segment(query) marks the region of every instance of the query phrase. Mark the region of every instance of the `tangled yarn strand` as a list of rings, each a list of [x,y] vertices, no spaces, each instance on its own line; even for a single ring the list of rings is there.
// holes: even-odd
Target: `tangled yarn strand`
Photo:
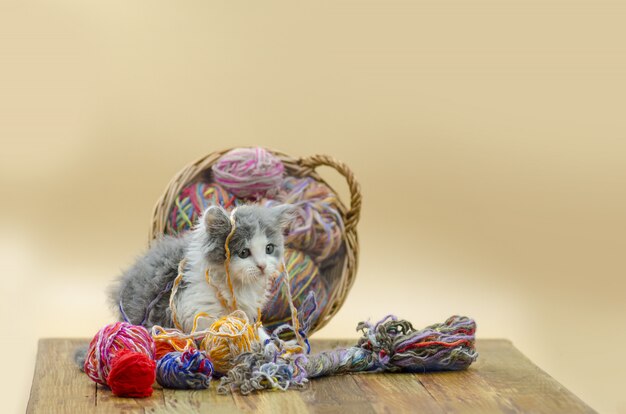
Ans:
[[[474,346],[476,325],[472,319],[461,316],[452,316],[443,323],[431,325],[421,330],[415,330],[410,322],[389,316],[374,325],[368,322],[362,322],[356,327],[364,333],[355,346],[327,351],[314,355],[297,354],[292,356],[284,351],[285,343],[276,339],[262,347],[257,346],[252,351],[239,355],[235,365],[221,381],[218,391],[223,393],[235,390],[245,394],[256,390],[282,388],[292,385],[300,386],[310,379],[324,376],[358,372],[382,371],[387,372],[421,372],[465,369],[478,357]],[[275,374],[271,381],[267,380],[268,371]]]
[[[372,352],[359,347],[352,347],[348,348],[322,352],[311,357],[306,360],[304,368],[309,379],[332,375],[337,375],[355,372],[378,371],[383,371],[384,367],[379,364],[378,360]]]
[[[431,325],[422,330],[415,330],[410,322],[403,320],[398,320],[391,315],[374,325],[364,322],[358,324],[358,329],[363,331],[363,336],[356,347],[324,352],[310,357],[306,363],[306,369],[309,378],[353,372],[374,371],[389,371],[422,372],[446,370],[459,370],[467,368],[478,356],[474,348],[475,323],[470,318],[454,316],[442,324]]]

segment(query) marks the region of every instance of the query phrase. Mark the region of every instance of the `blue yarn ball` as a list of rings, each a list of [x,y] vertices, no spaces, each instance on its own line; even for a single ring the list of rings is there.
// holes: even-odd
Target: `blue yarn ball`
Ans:
[[[210,381],[213,371],[213,365],[205,353],[196,349],[192,349],[182,352],[170,352],[157,361],[157,373],[156,378],[158,383],[165,388],[182,389],[205,389],[209,387]]]

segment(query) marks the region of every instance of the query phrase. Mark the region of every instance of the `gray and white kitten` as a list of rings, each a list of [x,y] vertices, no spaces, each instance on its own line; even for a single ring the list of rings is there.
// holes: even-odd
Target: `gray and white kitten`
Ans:
[[[228,314],[232,311],[224,307],[216,291],[217,289],[228,304],[233,303],[225,272],[225,241],[231,230],[231,220],[227,212],[220,207],[212,206],[205,211],[192,231],[179,237],[165,236],[159,240],[129,269],[121,276],[118,282],[110,291],[110,300],[120,312],[120,319],[125,315],[132,324],[142,324],[148,328],[153,326],[174,327],[169,303],[170,293],[166,288],[178,275],[178,268],[181,260],[186,259],[182,281],[175,296],[176,318],[186,333],[192,330],[195,315],[203,311],[215,319]],[[238,309],[243,310],[251,321],[257,320],[257,309],[263,309],[268,300],[268,294],[273,280],[279,274],[284,252],[283,230],[289,222],[293,209],[289,204],[269,208],[253,205],[239,206],[234,216],[236,229],[229,243],[231,258],[229,269]],[[212,320],[204,320],[199,329],[205,329]],[[213,287],[208,284],[205,275],[208,270]],[[146,313],[152,302],[152,309]]]

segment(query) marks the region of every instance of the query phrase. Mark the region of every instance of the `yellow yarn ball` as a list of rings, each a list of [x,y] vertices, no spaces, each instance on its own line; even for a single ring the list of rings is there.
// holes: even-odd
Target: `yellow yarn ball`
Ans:
[[[218,319],[212,323],[207,332],[200,345],[200,349],[205,351],[209,357],[216,371],[223,374],[227,373],[233,366],[233,362],[234,358],[244,352],[250,351],[254,343],[260,342],[258,330],[261,325],[260,321],[253,324],[251,324],[246,314],[242,310],[237,310],[232,313]]]

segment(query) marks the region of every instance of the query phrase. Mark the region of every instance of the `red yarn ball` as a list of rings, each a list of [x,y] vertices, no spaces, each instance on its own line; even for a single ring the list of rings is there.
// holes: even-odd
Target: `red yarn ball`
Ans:
[[[129,397],[148,397],[152,395],[153,391],[152,386],[156,378],[156,363],[145,354],[128,350],[123,350],[116,355],[111,364],[111,368],[107,380],[109,386],[114,394],[118,396]]]

